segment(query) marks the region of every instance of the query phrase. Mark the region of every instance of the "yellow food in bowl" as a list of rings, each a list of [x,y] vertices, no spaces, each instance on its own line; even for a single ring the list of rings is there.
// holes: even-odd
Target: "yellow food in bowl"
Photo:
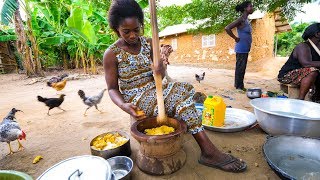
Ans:
[[[165,126],[167,125],[162,125],[162,126],[154,128],[148,129],[146,129],[144,130],[146,135],[162,135],[169,134],[175,131],[173,127]]]
[[[99,150],[107,150],[116,148],[121,146],[127,142],[128,140],[128,139],[122,136],[118,133],[113,134],[111,133],[107,133],[106,135],[97,137],[93,142],[91,147],[94,149]]]

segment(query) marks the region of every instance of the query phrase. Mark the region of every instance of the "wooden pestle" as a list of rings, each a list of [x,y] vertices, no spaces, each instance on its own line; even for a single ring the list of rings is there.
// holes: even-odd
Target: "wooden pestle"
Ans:
[[[151,19],[152,38],[153,56],[153,60],[154,68],[157,69],[157,68],[161,62],[159,62],[160,60],[159,41],[158,32],[158,28],[156,12],[156,4],[155,0],[149,0],[149,4]],[[162,84],[162,77],[160,73],[155,73],[154,76],[155,81],[156,85],[157,102],[158,106],[158,110],[157,123],[159,124],[163,124],[166,122],[167,118],[165,111],[163,95]]]

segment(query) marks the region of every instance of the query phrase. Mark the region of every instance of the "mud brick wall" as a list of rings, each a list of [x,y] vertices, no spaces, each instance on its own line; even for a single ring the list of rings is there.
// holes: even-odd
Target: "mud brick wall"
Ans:
[[[172,39],[177,39],[177,50],[174,50],[170,57],[170,63],[222,63],[235,61],[235,55],[234,48],[235,44],[234,40],[230,37],[229,37],[224,31],[220,33],[215,35],[216,40],[216,44],[214,47],[210,47],[202,48],[202,34],[194,35],[186,33],[168,36],[160,39],[160,44],[171,44]],[[273,14],[269,14],[260,19],[252,20],[251,23],[253,30],[253,41],[251,51],[249,55],[249,61],[255,61],[264,58],[273,57],[274,38],[275,30],[275,23]],[[237,34],[235,28],[233,33]]]
[[[12,72],[16,70],[17,70],[17,65],[15,57],[13,53],[10,48],[10,42],[0,42],[0,55],[1,63],[3,66],[6,73]]]

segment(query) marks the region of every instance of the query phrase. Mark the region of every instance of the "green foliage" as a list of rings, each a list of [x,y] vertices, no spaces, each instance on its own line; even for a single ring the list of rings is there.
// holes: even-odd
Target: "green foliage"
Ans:
[[[1,23],[5,25],[7,25],[11,22],[12,22],[13,15],[15,11],[19,8],[19,5],[18,0],[5,0],[5,1],[1,10]]]
[[[17,38],[13,29],[6,29],[5,27],[1,27],[0,25],[0,28],[3,30],[0,30],[0,42],[3,42],[16,40],[16,38]]]
[[[159,11],[160,21],[160,27],[165,27],[168,25],[174,25],[173,20],[173,16],[177,18],[179,22],[189,22],[195,24],[196,28],[192,32],[196,33],[201,32],[206,34],[217,33],[223,31],[225,26],[226,26],[241,15],[235,11],[235,6],[240,2],[237,0],[228,0],[230,1],[220,0],[215,1],[209,0],[192,0],[192,3],[187,4],[180,8],[175,8],[174,6],[164,7]],[[278,8],[282,9],[284,14],[283,14],[286,18],[290,20],[294,17],[297,12],[299,12],[303,4],[314,1],[315,0],[297,0],[293,1],[281,0],[252,0],[255,9],[259,9],[265,11],[272,12]],[[205,20],[205,23],[199,25],[199,20]],[[182,20],[178,17],[184,17]],[[171,12],[169,14],[165,12]]]
[[[183,7],[174,5],[167,8],[161,8],[159,9],[157,14],[158,16],[159,29],[163,30],[165,27],[174,25],[184,23],[182,22],[186,21],[188,20],[184,17],[187,17],[187,14],[184,10],[183,12]],[[177,12],[179,12],[179,15],[177,15]]]
[[[303,41],[302,37],[301,37],[303,33],[305,28],[309,26],[312,23],[303,23],[299,24],[293,24],[292,27],[292,31],[288,32],[284,32],[279,34],[278,36],[277,55],[284,56],[289,56],[293,50],[295,46]]]

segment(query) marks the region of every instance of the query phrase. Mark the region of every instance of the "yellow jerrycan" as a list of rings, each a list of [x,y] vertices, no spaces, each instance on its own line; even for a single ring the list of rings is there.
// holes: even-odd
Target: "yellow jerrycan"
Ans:
[[[213,126],[220,127],[224,125],[225,115],[226,109],[226,105],[224,102],[222,97],[218,96],[208,96],[204,102],[204,107],[202,117],[202,124],[208,126]]]

